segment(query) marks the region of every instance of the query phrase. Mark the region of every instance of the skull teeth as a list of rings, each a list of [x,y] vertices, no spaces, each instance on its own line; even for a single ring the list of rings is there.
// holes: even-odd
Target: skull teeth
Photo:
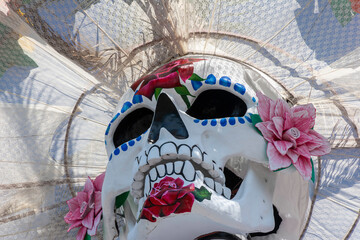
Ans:
[[[138,164],[138,170],[134,176],[133,182],[131,187],[131,191],[134,197],[138,199],[149,194],[149,192],[155,183],[167,175],[173,175],[173,174],[182,176],[185,181],[192,182],[197,181],[196,174],[196,169],[202,171],[207,176],[205,179],[211,179],[213,184],[206,183],[210,188],[229,199],[229,190],[223,190],[225,182],[225,178],[224,173],[220,170],[215,161],[209,161],[205,156],[206,154],[202,152],[198,146],[191,147],[187,145],[183,144],[178,147],[172,142],[167,142],[160,146],[154,145],[146,152],[144,152],[139,156],[135,158]],[[205,178],[203,174],[201,179]]]
[[[215,182],[213,179],[205,177],[204,180],[205,184],[211,189],[215,191],[217,193],[223,196],[228,199],[232,198],[231,197],[231,190],[225,186],[220,184],[219,182]]]

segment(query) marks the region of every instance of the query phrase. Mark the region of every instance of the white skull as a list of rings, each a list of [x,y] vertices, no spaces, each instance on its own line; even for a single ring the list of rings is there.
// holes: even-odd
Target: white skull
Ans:
[[[130,195],[138,204],[135,219],[128,218],[127,232],[119,234],[125,239],[194,239],[203,235],[215,232],[223,232],[231,234],[244,234],[256,232],[268,232],[274,229],[273,196],[276,174],[267,169],[266,142],[251,124],[251,114],[257,114],[255,92],[244,82],[244,69],[225,69],[229,73],[225,76],[218,73],[224,71],[224,61],[220,63],[215,59],[203,59],[198,61],[180,60],[178,71],[174,72],[171,79],[186,78],[171,83],[170,77],[150,82],[144,87],[136,84],[122,97],[116,110],[115,116],[110,123],[106,133],[106,146],[109,158],[102,193],[104,228],[106,239],[112,239],[118,235],[118,230],[115,225],[115,197],[130,190]],[[154,192],[162,190],[159,185],[162,180],[176,189],[165,193],[157,199]],[[242,178],[242,182],[236,193],[236,187],[232,186],[229,177]],[[193,72],[205,80],[199,81],[187,79]],[[201,188],[206,197],[197,198],[195,192],[199,193]],[[234,170],[236,164],[241,167],[241,171]],[[175,62],[166,65],[163,69],[172,66]],[[134,95],[138,90],[144,95]],[[163,89],[158,95],[159,88]],[[154,215],[154,211],[161,211]],[[164,73],[157,76],[168,75]]]

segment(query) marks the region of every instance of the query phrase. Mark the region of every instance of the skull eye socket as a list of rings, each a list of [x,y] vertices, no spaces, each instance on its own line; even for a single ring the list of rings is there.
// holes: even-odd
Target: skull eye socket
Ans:
[[[191,106],[186,112],[189,115],[195,118],[200,119],[209,119],[231,117],[239,117],[244,116],[247,110],[247,106],[244,101],[235,95],[227,91],[221,90],[208,90],[199,94],[195,101]]]
[[[121,121],[117,127],[114,133],[113,138],[113,142],[116,148],[122,144],[139,136],[145,132],[146,130],[150,128],[152,121],[154,113],[153,111],[147,108],[139,108],[130,113],[125,117]]]

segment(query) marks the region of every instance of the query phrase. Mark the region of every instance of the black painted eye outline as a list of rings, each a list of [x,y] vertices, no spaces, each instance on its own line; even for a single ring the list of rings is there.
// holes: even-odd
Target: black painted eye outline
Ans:
[[[139,108],[135,109],[126,115],[124,118],[120,120],[114,132],[112,140],[115,147],[116,148],[125,143],[131,140],[136,138],[148,130],[151,126],[154,113],[150,108],[144,107]]]
[[[244,100],[229,91],[224,90],[220,89],[209,89],[200,93],[193,102],[190,108],[185,112],[190,116],[200,120],[205,119],[215,119],[231,117],[243,117],[246,113],[248,108]]]

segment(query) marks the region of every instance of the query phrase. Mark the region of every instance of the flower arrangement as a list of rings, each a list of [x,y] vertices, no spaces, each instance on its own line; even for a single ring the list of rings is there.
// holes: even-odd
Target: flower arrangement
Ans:
[[[269,161],[270,170],[275,171],[284,169],[293,165],[299,172],[304,180],[310,180],[313,174],[313,164],[310,156],[320,156],[329,153],[331,149],[328,141],[321,135],[314,130],[316,110],[312,104],[302,105],[296,106],[291,108],[284,100],[280,99],[274,101],[261,93],[257,93],[258,101],[258,111],[259,115],[252,116],[254,126],[259,130],[268,143],[267,148],[267,154]]]
[[[72,225],[68,228],[68,232],[74,228],[80,227],[75,240],[83,240],[87,235],[94,236],[98,226],[101,219],[102,212],[101,197],[101,192],[105,174],[104,172],[93,180],[89,177],[86,181],[83,191],[77,193],[76,197],[73,198],[67,201],[69,211],[64,218],[65,222]]]

